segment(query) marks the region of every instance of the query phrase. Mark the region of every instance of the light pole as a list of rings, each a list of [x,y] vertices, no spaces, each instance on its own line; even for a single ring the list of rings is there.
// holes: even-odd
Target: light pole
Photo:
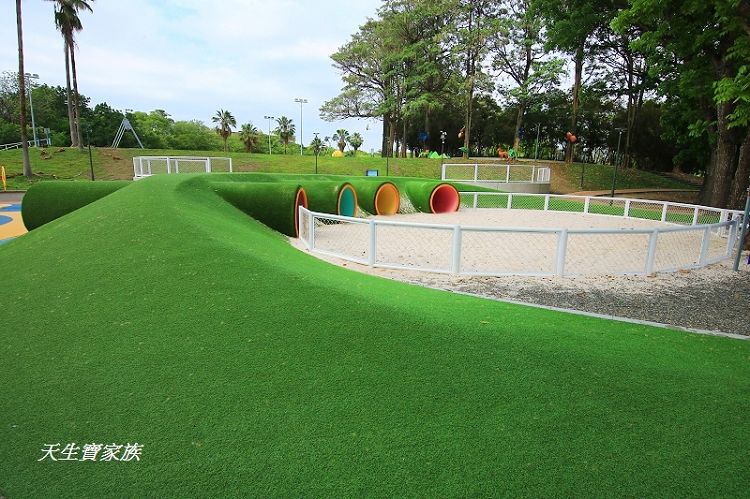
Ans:
[[[304,98],[295,98],[294,101],[295,102],[300,104],[300,154],[302,157],[303,151],[303,138],[302,140],[303,135],[302,131],[303,131],[302,125],[303,109],[303,104],[308,103],[308,100]]]
[[[314,132],[315,138],[314,152],[315,154],[315,172],[317,175],[318,171],[318,156],[320,148],[320,142],[318,137],[319,133],[320,132]]]
[[[33,102],[32,98],[33,88],[31,80],[35,80],[39,78],[38,74],[25,73],[29,88],[29,93],[30,109],[32,124],[34,147],[38,147],[39,145],[37,137],[37,133],[35,123],[35,119],[33,106]]]
[[[535,148],[535,164],[538,160],[538,148],[539,144],[540,128],[540,122],[537,126],[537,132]]]
[[[275,118],[274,116],[269,116],[267,115],[263,118],[268,120],[268,140],[269,156],[271,153],[271,120]]]
[[[616,183],[619,158],[621,139],[622,134],[624,130],[623,128],[614,129],[619,132],[617,150],[613,172],[612,186],[611,191],[611,197],[614,198],[615,192]],[[612,202],[610,200],[610,205]]]

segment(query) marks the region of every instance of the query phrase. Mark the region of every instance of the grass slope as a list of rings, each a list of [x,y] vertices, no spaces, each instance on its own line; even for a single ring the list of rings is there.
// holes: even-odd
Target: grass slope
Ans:
[[[315,172],[315,156],[254,154],[214,151],[156,150],[93,148],[92,153],[95,179],[131,179],[133,170],[132,157],[145,155],[158,156],[227,156],[232,157],[235,171],[244,171],[309,174]],[[378,169],[381,176],[388,175],[440,179],[441,160],[421,158],[390,158],[387,163],[385,157],[357,157],[335,158],[321,155],[318,159],[318,170],[319,174],[353,175],[362,176],[367,169]],[[50,159],[41,159],[41,150],[30,149],[33,172],[42,174],[35,179],[56,178],[85,180],[89,178],[89,161],[88,152],[69,148],[57,153],[60,148],[50,148]],[[673,179],[634,169],[619,172],[617,188],[662,188],[695,189],[693,185]],[[8,188],[26,190],[30,184],[22,175],[22,158],[20,150],[0,151],[0,165],[4,165],[10,176]],[[571,192],[580,190],[581,163],[569,166],[553,162],[555,182],[559,192]],[[604,165],[585,165],[585,190],[606,190],[611,187],[612,167]],[[445,162],[463,162],[459,157]]]
[[[410,286],[340,269],[292,249],[281,236],[252,220],[206,188],[200,176],[162,176],[140,181],[0,247],[5,268],[0,356],[0,494],[9,497],[97,497],[117,495],[166,497],[423,495],[427,496],[538,495],[595,496],[739,496],[747,493],[750,392],[750,342],[690,334],[511,305]],[[38,462],[44,443],[135,443],[145,445],[141,462]]]

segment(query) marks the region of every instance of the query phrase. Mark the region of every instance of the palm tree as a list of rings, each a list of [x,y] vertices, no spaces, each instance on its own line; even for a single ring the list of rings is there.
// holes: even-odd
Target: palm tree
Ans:
[[[356,156],[356,153],[363,143],[363,139],[360,133],[356,132],[349,138],[349,143],[354,150]]]
[[[337,143],[339,150],[343,153],[346,146],[350,139],[350,136],[348,131],[344,129],[338,129],[331,139],[338,142]]]
[[[216,132],[222,137],[224,144],[224,152],[227,152],[227,141],[232,132],[232,127],[236,127],[236,120],[230,112],[226,110],[220,109],[212,119],[213,123],[217,123]]]
[[[31,178],[32,173],[29,156],[26,126],[26,102],[25,75],[23,45],[22,13],[21,0],[16,0],[16,13],[18,46],[18,55],[19,71],[18,75],[19,81],[20,119],[21,136],[23,160],[23,170],[24,174],[27,178]]]
[[[77,83],[77,72],[75,60],[75,33],[83,29],[78,13],[83,10],[93,11],[89,3],[95,0],[49,0],[56,3],[55,14],[55,23],[57,28],[61,33],[64,40],[66,71],[66,80],[69,122],[72,146],[77,146],[83,150],[82,128],[80,124],[80,98]],[[72,75],[72,97],[71,94],[71,73]]]
[[[284,116],[282,116],[276,120],[278,125],[276,131],[280,138],[284,144],[284,152],[286,155],[289,141],[294,137],[295,130],[295,126],[292,120]]]
[[[244,143],[246,152],[251,152],[253,146],[257,143],[259,131],[256,127],[250,123],[243,124],[239,133],[239,136],[243,143]]]

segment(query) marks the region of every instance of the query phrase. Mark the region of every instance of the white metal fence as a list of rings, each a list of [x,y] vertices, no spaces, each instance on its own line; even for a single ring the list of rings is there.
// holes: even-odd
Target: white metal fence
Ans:
[[[138,156],[133,158],[134,174],[134,179],[138,179],[156,174],[190,173],[233,172],[232,159],[227,157],[203,157],[181,156]]]
[[[0,150],[9,150],[16,149],[22,147],[23,142],[15,142],[17,143],[0,144]],[[51,139],[47,138],[41,138],[37,140],[39,147],[46,147],[51,145]],[[34,140],[28,140],[27,143],[30,148],[35,146]]]
[[[536,202],[537,209],[627,217],[666,222],[655,227],[621,229],[485,227],[431,224],[345,217],[313,212],[300,206],[300,237],[308,249],[317,253],[376,267],[471,275],[512,275],[557,276],[647,274],[703,267],[731,257],[737,242],[742,213],[737,211],[656,201],[545,195],[513,195],[489,193],[462,193],[462,209],[484,208],[527,209]]]
[[[460,164],[442,164],[441,179],[449,181],[462,181],[504,183],[550,183],[550,168],[541,166],[495,163],[464,163]]]

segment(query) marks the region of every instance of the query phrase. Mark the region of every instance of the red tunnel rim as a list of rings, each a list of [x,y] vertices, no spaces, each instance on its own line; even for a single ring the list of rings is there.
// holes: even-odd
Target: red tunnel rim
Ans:
[[[460,198],[457,190],[452,184],[439,184],[431,193],[429,201],[430,209],[432,213],[446,213],[458,211],[460,204]]]

